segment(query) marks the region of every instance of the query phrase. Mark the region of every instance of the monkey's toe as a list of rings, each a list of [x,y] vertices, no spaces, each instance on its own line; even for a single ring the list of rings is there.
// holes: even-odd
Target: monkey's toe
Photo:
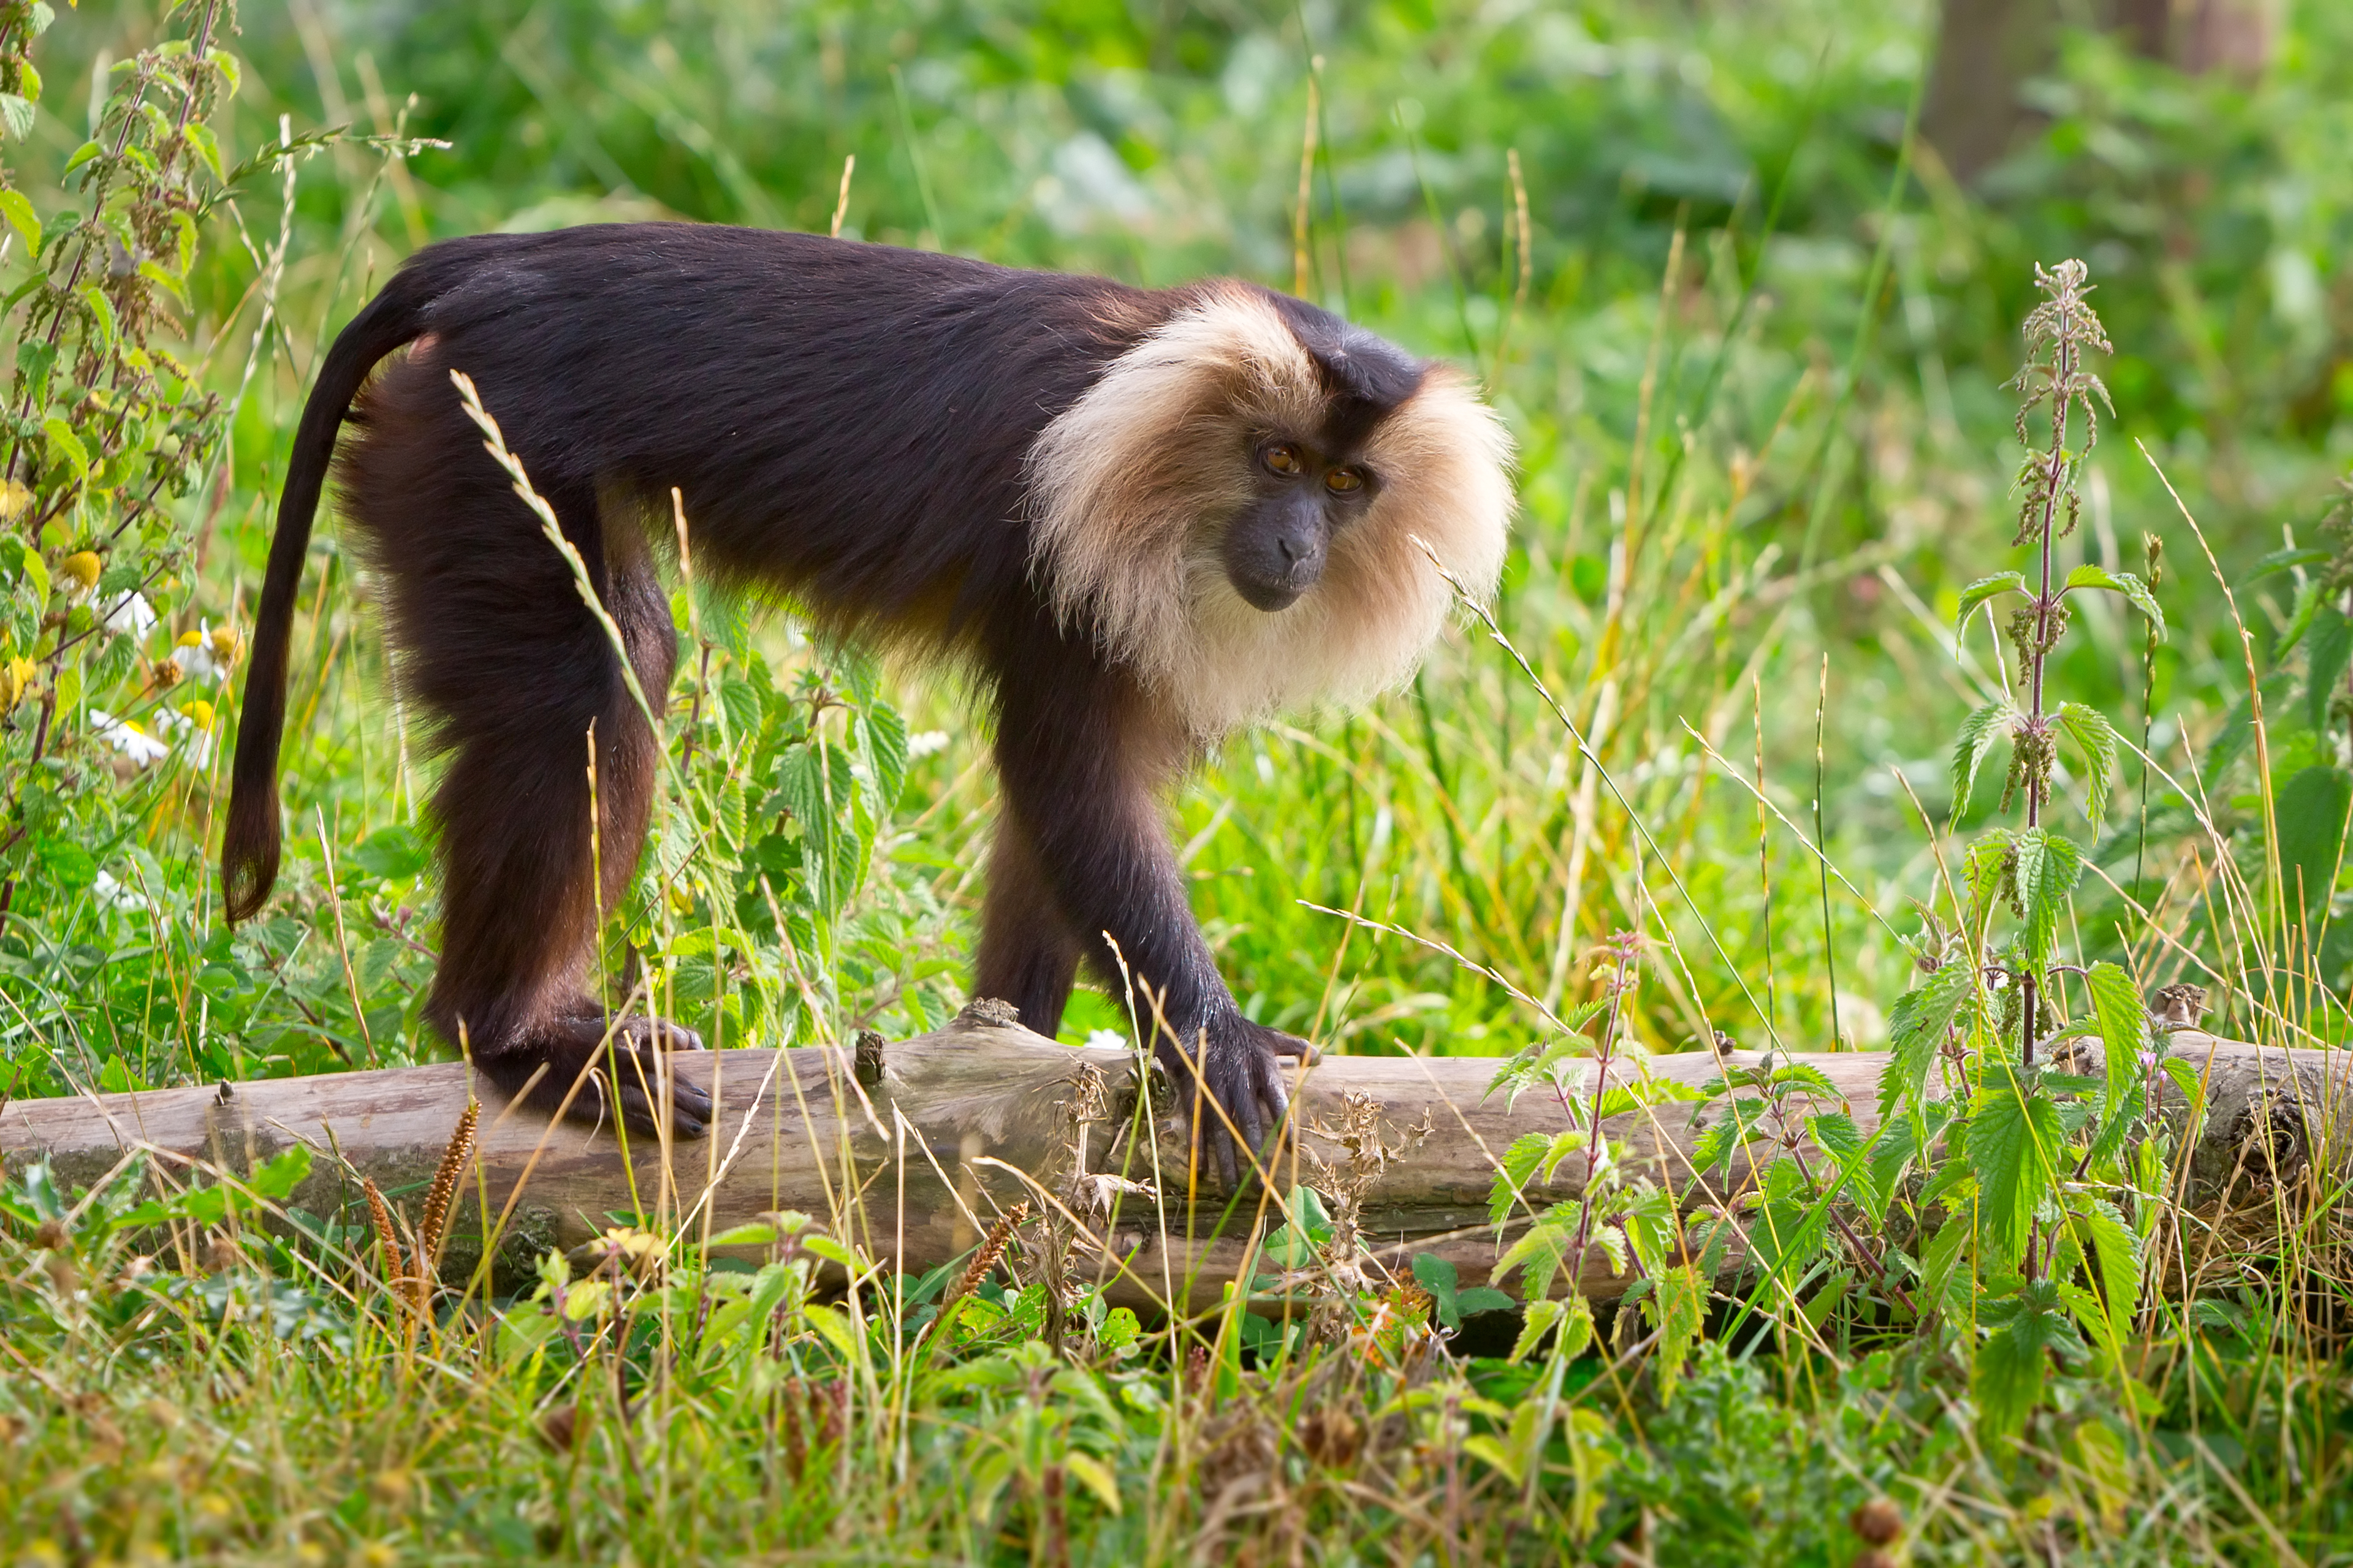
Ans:
[[[659,1137],[666,1104],[668,1130],[673,1138],[693,1139],[706,1136],[715,1110],[710,1093],[674,1068],[671,1054],[702,1049],[698,1035],[667,1020],[630,1017],[615,1022],[603,1016],[583,1016],[557,1018],[529,1037],[497,1052],[477,1053],[476,1065],[487,1079],[536,1110],[592,1125],[609,1125],[617,1115],[634,1135]]]

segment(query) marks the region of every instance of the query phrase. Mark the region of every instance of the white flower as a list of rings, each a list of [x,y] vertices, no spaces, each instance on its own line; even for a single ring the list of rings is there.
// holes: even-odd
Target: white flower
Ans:
[[[1126,1049],[1130,1043],[1127,1036],[1122,1032],[1107,1028],[1099,1028],[1091,1032],[1084,1043],[1086,1047],[1114,1049]]]
[[[99,739],[142,767],[167,756],[172,749],[168,744],[148,734],[133,721],[115,719],[101,710],[92,708],[90,711],[92,731]]]
[[[944,731],[929,731],[911,736],[907,744],[907,753],[910,760],[918,759],[944,751],[949,743],[949,736]]]
[[[213,737],[210,731],[212,711],[208,704],[199,700],[186,704],[181,711],[161,707],[156,711],[156,727],[166,735],[179,737],[184,731],[192,732],[178,743],[191,765],[199,769],[206,767],[211,760]]]
[[[150,906],[145,896],[125,887],[107,871],[101,869],[97,872],[92,887],[93,896],[103,905],[123,910],[142,910]]]
[[[236,635],[229,627],[211,628],[208,622],[200,622],[197,629],[182,634],[172,654],[180,668],[185,678],[216,684],[224,682],[229,671],[237,647]]]
[[[111,635],[120,636],[127,634],[142,638],[156,625],[156,615],[140,592],[132,591],[121,595],[112,601],[102,620],[103,628]]]

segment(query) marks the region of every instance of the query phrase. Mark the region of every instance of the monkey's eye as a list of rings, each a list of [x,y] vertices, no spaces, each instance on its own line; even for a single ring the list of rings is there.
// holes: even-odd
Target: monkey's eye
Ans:
[[[1360,471],[1351,468],[1338,468],[1331,471],[1326,477],[1325,482],[1328,489],[1336,494],[1348,494],[1360,490],[1364,484],[1364,477]]]
[[[1297,449],[1289,444],[1276,443],[1266,447],[1261,454],[1261,460],[1271,472],[1286,476],[1296,476],[1302,472],[1304,465]]]

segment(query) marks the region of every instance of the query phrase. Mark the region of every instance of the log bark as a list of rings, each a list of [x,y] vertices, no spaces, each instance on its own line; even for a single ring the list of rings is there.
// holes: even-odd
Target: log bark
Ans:
[[[799,1210],[910,1273],[955,1259],[1013,1203],[1073,1227],[1072,1277],[1102,1279],[1115,1302],[1214,1306],[1250,1259],[1253,1229],[1281,1216],[1254,1183],[1234,1195],[1187,1167],[1167,1084],[1152,1072],[1137,1115],[1138,1058],[1124,1050],[1064,1047],[1025,1031],[997,1005],[979,1003],[940,1031],[893,1045],[868,1036],[857,1049],[733,1050],[680,1058],[680,1071],[711,1087],[721,1108],[710,1139],[662,1148],[637,1138],[625,1156],[613,1132],[511,1112],[491,1092],[441,1263],[444,1280],[463,1283],[486,1258],[499,1280],[522,1279],[543,1249],[589,1240],[624,1213],[723,1229],[771,1211]],[[469,1097],[469,1068],[458,1063],[250,1083],[16,1101],[0,1108],[0,1161],[12,1170],[46,1157],[61,1190],[98,1183],[144,1152],[154,1182],[242,1175],[299,1140],[315,1150],[311,1177],[289,1205],[364,1224],[362,1175],[416,1215]],[[1426,1252],[1455,1264],[1463,1287],[1484,1281],[1504,1244],[1484,1219],[1494,1163],[1518,1134],[1562,1131],[1568,1118],[1547,1091],[1485,1099],[1494,1059],[1328,1057],[1305,1071],[1299,1095],[1304,1134],[1276,1163],[1277,1185],[1301,1180],[1326,1194],[1358,1189],[1354,1219],[1366,1251],[1395,1271]],[[2203,1074],[2205,1113],[2189,1159],[2189,1198],[2202,1203],[2233,1185],[2353,1170],[2353,1052],[2260,1047],[2179,1029],[2169,1044]],[[1746,1163],[1697,1182],[1688,1151],[1720,1104],[1666,1103],[1612,1120],[1631,1167],[1698,1205],[1735,1201],[1756,1173]],[[1882,1053],[1811,1053],[1866,1135],[1874,1125]],[[1645,1062],[1653,1076],[1696,1086],[1757,1052],[1657,1055]],[[1596,1254],[1578,1286],[1598,1298],[1624,1289]],[[1580,1162],[1571,1160],[1541,1200],[1576,1197]],[[2166,1114],[2186,1123],[2189,1107],[2167,1080]]]

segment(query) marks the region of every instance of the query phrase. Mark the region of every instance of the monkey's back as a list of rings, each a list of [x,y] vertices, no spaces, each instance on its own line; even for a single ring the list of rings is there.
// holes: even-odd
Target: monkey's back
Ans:
[[[448,372],[469,374],[540,489],[667,506],[670,487],[682,489],[697,565],[729,578],[783,584],[820,615],[842,615],[873,632],[945,637],[980,608],[1023,595],[1029,574],[1021,459],[1042,427],[1166,312],[1145,293],[1112,282],[803,235],[690,224],[639,224],[451,239],[417,253],[398,283],[420,293],[427,334],[362,399],[362,441],[370,405],[457,407]]]

